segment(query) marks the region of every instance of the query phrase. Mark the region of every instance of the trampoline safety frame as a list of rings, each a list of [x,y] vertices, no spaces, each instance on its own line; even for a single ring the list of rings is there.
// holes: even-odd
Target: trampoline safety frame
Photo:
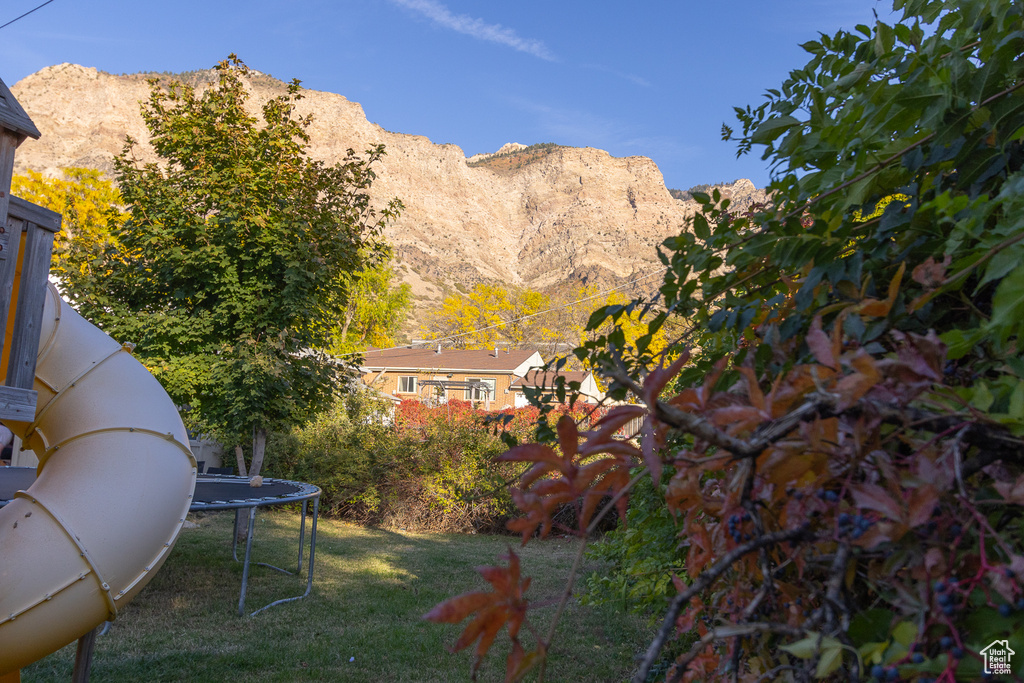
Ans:
[[[244,616],[250,571],[257,509],[261,507],[300,503],[301,507],[297,567],[295,572],[262,562],[256,564],[290,575],[301,575],[303,568],[306,523],[310,501],[312,506],[306,588],[303,594],[274,601],[250,613],[250,617],[277,605],[299,600],[309,596],[312,590],[319,508],[320,488],[310,484],[280,479],[264,478],[262,487],[251,487],[248,477],[233,475],[199,475],[197,479],[193,501],[189,512],[235,510],[235,524],[232,530],[232,557],[237,563],[237,528],[243,510],[247,510],[247,533],[244,553],[242,582],[238,605],[238,616]]]

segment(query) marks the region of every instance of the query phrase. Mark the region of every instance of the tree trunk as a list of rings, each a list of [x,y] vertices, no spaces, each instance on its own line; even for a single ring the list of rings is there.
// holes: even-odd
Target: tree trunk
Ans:
[[[252,462],[250,467],[248,476],[253,477],[259,475],[263,464],[266,444],[267,432],[264,427],[258,427],[254,429]]]
[[[246,476],[246,468],[243,450],[240,444],[235,445],[236,462],[237,466],[237,471],[240,476]]]
[[[344,322],[341,331],[339,342],[343,345],[347,336],[349,327],[354,317],[354,306],[350,306],[345,312],[344,317]]]
[[[239,464],[239,473],[244,476],[255,477],[260,473],[264,459],[267,431],[262,427],[255,427],[253,433],[253,452],[252,461],[247,474],[245,470],[241,447],[236,445],[236,454]],[[237,541],[240,544],[245,542],[247,538],[248,515],[239,514],[237,520],[235,532]]]

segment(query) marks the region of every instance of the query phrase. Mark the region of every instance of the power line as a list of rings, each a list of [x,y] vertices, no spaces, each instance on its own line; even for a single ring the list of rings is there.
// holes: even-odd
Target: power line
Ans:
[[[0,30],[8,26],[29,15],[54,1],[55,0],[46,0],[46,1],[34,8],[0,26]]]

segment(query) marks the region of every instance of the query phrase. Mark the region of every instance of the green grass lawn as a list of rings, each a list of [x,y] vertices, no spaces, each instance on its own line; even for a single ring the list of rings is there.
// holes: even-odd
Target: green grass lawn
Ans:
[[[522,557],[524,574],[535,577],[528,594],[534,603],[556,602],[577,549],[576,541],[561,539],[533,542],[519,550],[516,537],[412,534],[365,528],[326,519],[320,521],[313,594],[307,599],[278,606],[250,618],[236,616],[242,568],[231,559],[230,542],[233,512],[198,517],[199,528],[184,530],[169,560],[147,588],[118,617],[108,634],[98,638],[91,676],[95,682],[186,681],[469,681],[472,649],[452,655],[445,650],[459,635],[462,625],[435,625],[420,618],[438,602],[463,592],[488,587],[473,567],[498,563],[510,542]],[[584,607],[573,603],[562,618],[547,672],[547,681],[618,681],[627,680],[650,629],[640,618],[605,608]],[[295,569],[299,515],[288,511],[268,511],[259,515],[253,559]],[[254,566],[250,578],[247,612],[276,599],[301,594],[306,580]],[[75,653],[74,643],[23,670],[22,681],[69,681]],[[503,631],[479,677],[485,681],[504,680],[506,638]],[[554,607],[532,609],[531,618],[545,634]]]

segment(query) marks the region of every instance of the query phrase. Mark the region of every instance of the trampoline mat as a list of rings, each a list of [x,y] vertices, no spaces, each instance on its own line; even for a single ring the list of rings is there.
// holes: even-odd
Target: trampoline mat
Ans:
[[[301,482],[264,478],[262,487],[250,487],[248,477],[222,475],[198,476],[190,510],[206,510],[254,507],[304,501],[319,496],[321,491],[317,486]],[[36,479],[36,467],[0,467],[0,508],[13,500],[16,491],[28,489]]]
[[[200,476],[197,480],[191,510],[222,508],[252,507],[302,501],[319,495],[321,490],[313,485],[300,482],[264,478],[262,487],[251,487],[247,477],[218,476],[207,478]]]

